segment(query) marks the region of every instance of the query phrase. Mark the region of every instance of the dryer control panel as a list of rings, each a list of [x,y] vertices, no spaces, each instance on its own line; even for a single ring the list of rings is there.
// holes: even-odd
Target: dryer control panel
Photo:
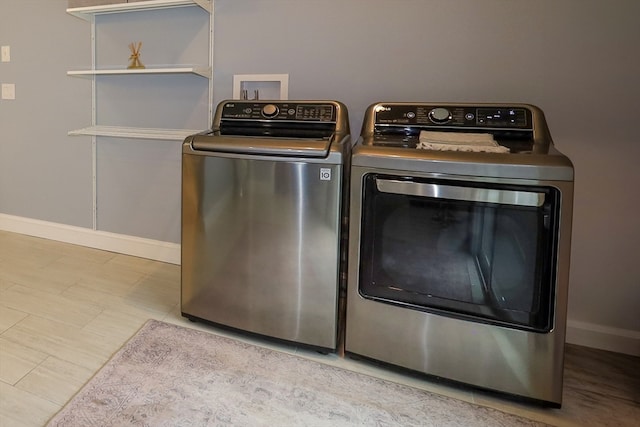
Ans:
[[[533,130],[532,114],[529,109],[519,106],[487,106],[416,104],[378,104],[375,109],[375,124],[390,126],[409,126],[458,129],[462,128],[469,129],[499,129],[522,130]]]

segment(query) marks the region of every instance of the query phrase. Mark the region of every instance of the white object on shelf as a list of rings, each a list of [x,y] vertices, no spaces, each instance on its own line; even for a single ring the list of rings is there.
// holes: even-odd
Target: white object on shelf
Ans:
[[[150,10],[189,6],[197,5],[210,13],[212,12],[212,0],[149,0],[147,1],[139,1],[128,3],[119,3],[103,5],[70,8],[66,9],[68,13],[86,20],[91,20],[94,15],[130,12],[142,10]]]
[[[67,75],[72,76],[89,77],[97,75],[116,75],[139,74],[195,74],[210,79],[211,77],[211,67],[188,66],[186,67],[147,68],[143,69],[109,69],[87,70],[76,70],[68,71]]]
[[[243,99],[245,93],[248,99],[261,99],[284,100],[288,100],[288,86],[289,74],[236,74],[233,78],[233,99]]]
[[[141,139],[170,140],[183,141],[186,137],[204,131],[202,130],[172,129],[127,127],[113,126],[92,126],[85,128],[69,131],[68,135],[76,135],[99,136],[115,137]]]

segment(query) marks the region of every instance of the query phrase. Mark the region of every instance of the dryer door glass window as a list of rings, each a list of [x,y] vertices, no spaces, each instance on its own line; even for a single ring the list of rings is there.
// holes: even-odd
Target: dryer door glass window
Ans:
[[[542,332],[551,330],[553,317],[557,224],[560,194],[556,188],[520,186],[424,179],[368,174],[364,180],[359,293],[364,297],[412,309],[436,312],[441,314]]]

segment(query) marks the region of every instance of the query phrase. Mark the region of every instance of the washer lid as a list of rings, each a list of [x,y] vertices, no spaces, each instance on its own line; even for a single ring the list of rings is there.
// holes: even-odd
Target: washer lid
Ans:
[[[215,134],[199,135],[193,136],[191,140],[191,146],[193,150],[200,151],[233,153],[244,154],[261,155],[284,156],[289,157],[322,158],[327,157],[333,140],[334,136],[319,139],[301,138],[273,138],[242,136],[233,136]]]

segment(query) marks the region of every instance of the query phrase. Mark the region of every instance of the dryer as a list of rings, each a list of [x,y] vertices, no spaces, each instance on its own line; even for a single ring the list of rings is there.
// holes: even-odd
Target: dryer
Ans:
[[[574,173],[571,161],[554,147],[542,110],[530,104],[417,103],[379,102],[367,108],[361,135],[352,152],[345,353],[476,387],[493,390],[555,406],[561,406],[567,304]]]

